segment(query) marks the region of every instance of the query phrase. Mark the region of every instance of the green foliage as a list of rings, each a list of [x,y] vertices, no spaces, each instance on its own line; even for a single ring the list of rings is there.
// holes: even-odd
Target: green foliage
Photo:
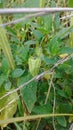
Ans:
[[[59,18],[63,16],[63,13],[58,13],[54,14],[49,14],[45,16],[34,18],[30,20],[24,22],[24,21],[15,25],[6,27],[5,28],[0,28],[0,83],[0,98],[9,92],[11,92],[11,90],[18,89],[18,87],[23,87],[15,93],[9,95],[2,99],[0,99],[0,112],[2,108],[3,109],[0,113],[0,120],[8,119],[13,117],[15,113],[15,117],[22,116],[26,116],[29,114],[33,115],[34,114],[38,115],[39,114],[48,114],[48,113],[52,114],[53,110],[54,98],[56,98],[55,103],[55,107],[54,112],[57,113],[73,113],[73,62],[73,58],[70,59],[64,63],[63,63],[59,65],[52,70],[54,71],[52,82],[51,80],[52,76],[49,74],[45,75],[39,79],[31,82],[30,80],[35,76],[47,70],[49,70],[60,60],[64,60],[65,58],[73,53],[73,20],[71,17],[70,21],[66,21],[68,20],[63,21]],[[0,7],[32,7],[45,7],[49,5],[50,7],[54,7],[58,4],[54,1],[48,0],[44,1],[40,0],[26,0],[24,3],[24,0],[18,1],[11,0],[11,2],[7,1],[7,4],[4,0],[0,0]],[[64,117],[55,117],[55,119],[54,123],[56,127],[56,130],[68,130],[70,124],[73,120],[73,118],[69,117],[67,117],[67,118],[63,116]],[[23,129],[23,125],[27,130],[33,129],[32,130],[36,129],[37,121],[33,122],[29,121],[29,122],[14,124],[13,123],[7,127],[8,123],[0,126],[5,127],[6,130],[11,129],[13,129],[13,125],[15,130],[18,129]],[[42,130],[47,128],[48,126],[48,129],[52,129],[53,125],[52,118],[47,118],[49,119],[44,118],[46,119],[41,120],[39,130]],[[12,15],[2,17],[4,22],[12,20],[12,18],[18,18],[24,16],[24,15],[19,14],[21,15],[16,15],[10,16]],[[68,0],[67,2],[68,6],[72,6],[72,1]],[[47,99],[47,102],[45,103],[47,95],[48,89],[50,91],[49,95]],[[8,107],[5,107],[13,100],[15,101]],[[63,2],[62,0],[59,4],[63,5],[64,0]],[[50,89],[50,84],[55,85]],[[68,23],[66,26],[64,24]],[[55,92],[54,94],[54,90],[55,88]],[[6,35],[7,32],[7,37]],[[16,98],[17,100],[14,99]]]
[[[12,82],[8,81],[5,83],[5,87],[4,85],[5,90],[9,91],[11,88],[11,83]]]
[[[43,105],[34,107],[33,112],[36,114],[45,114],[52,113],[52,106],[49,104],[45,104],[47,105]]]
[[[41,59],[39,57],[35,58],[36,57],[30,57],[28,61],[29,69],[31,75],[34,76],[38,74],[41,64]]]
[[[54,19],[54,28],[55,30],[59,29],[60,25],[60,17],[59,13],[56,13]]]
[[[26,105],[29,112],[30,113],[31,113],[33,106],[34,108],[34,104],[36,101],[36,95],[37,87],[35,82],[30,83],[28,86],[24,87],[21,91],[23,96],[23,99]]]
[[[5,99],[0,100],[0,112],[1,110],[0,115],[0,120],[2,120],[7,119],[11,117],[15,114],[17,107],[17,102],[18,101],[14,100],[18,98],[17,92],[15,93],[14,93],[10,95],[9,96],[4,98]],[[0,97],[4,95],[5,93],[7,93],[2,90],[0,94]],[[7,124],[2,124],[0,125],[2,128],[7,126]]]
[[[36,96],[37,89],[37,85],[35,81],[32,82],[28,84],[28,85],[21,89],[22,96],[25,103],[29,112],[30,113],[31,113],[33,106],[34,108],[34,103],[35,103],[37,99]],[[23,84],[23,83],[28,81],[33,77],[30,75],[27,75],[23,76],[19,79],[18,84],[19,85]]]
[[[2,69],[3,73],[6,73],[4,74],[8,73],[9,69],[9,67],[7,59],[4,57],[3,56],[2,63]]]
[[[8,61],[9,65],[10,68],[13,69],[14,69],[15,63],[14,65],[14,60],[12,54],[10,46],[7,38],[6,33],[4,29],[5,28],[0,27],[0,45],[3,50],[4,53]],[[2,23],[1,16],[0,18],[0,25]]]
[[[25,4],[24,2],[24,7],[39,7],[40,4],[40,0],[37,0],[33,1],[35,0],[29,1],[31,0],[26,0]]]
[[[73,7],[73,1],[72,0],[68,0],[68,5],[69,7]]]
[[[61,126],[66,127],[67,125],[67,123],[65,117],[57,117],[57,121]]]
[[[12,72],[12,76],[13,78],[17,78],[21,76],[22,76],[25,71],[26,70],[22,70],[21,68],[17,68]]]

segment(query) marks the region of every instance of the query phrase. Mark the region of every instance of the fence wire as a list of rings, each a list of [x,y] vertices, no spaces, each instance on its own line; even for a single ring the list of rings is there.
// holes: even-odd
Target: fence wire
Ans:
[[[50,14],[50,13],[65,12],[71,12],[71,15],[65,16],[63,18],[59,18],[63,20],[66,19],[70,19],[68,18],[73,17],[72,10],[73,12],[73,8],[62,8],[58,7],[60,8],[54,7],[56,8],[8,8],[0,9],[0,15],[16,14],[22,14],[20,13],[26,14],[28,14],[23,17],[15,20],[13,20],[11,21],[6,23],[0,24],[0,27],[9,25],[18,23],[24,21],[25,21],[34,17],[36,17]]]

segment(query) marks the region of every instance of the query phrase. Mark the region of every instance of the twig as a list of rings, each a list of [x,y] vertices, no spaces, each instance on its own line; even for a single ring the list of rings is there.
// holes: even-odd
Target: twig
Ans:
[[[56,100],[56,93],[55,88],[53,83],[52,81],[52,85],[54,90],[54,95],[53,108],[53,114],[55,114],[55,110]],[[53,115],[53,126],[54,130],[56,130],[55,124],[55,120]]]
[[[52,85],[52,82],[54,74],[53,72],[52,75],[48,89],[45,101],[44,105],[45,103],[46,105],[49,97],[49,96]],[[41,117],[38,121],[36,128],[36,130],[37,130],[40,124],[41,120]]]
[[[26,13],[31,13],[44,12],[53,13],[57,12],[61,12],[65,11],[63,12],[67,11],[65,12],[69,11],[73,11],[73,8],[67,8],[57,7],[53,8],[55,7],[51,8],[6,8],[2,9],[4,8],[0,9],[0,14],[13,14]]]
[[[5,96],[0,97],[0,100],[8,96],[13,93],[14,93],[22,88],[30,83],[35,80],[39,80],[41,78],[46,74],[48,73],[48,74],[52,73],[55,68],[60,64],[62,64],[68,60],[72,58],[73,58],[73,54],[72,54],[68,56],[67,57],[60,60],[56,63],[54,65],[51,69],[41,73],[42,74],[40,74],[36,76],[30,80],[21,85],[17,88],[11,91],[4,95]]]
[[[72,16],[73,18],[73,14],[69,14],[71,15],[64,16],[59,19],[64,20],[71,18]]]
[[[73,114],[68,113],[70,114],[66,113],[60,113],[62,114],[57,113],[55,114],[43,114],[37,115],[33,115],[22,117],[15,117],[17,118],[13,117],[15,118],[11,118],[4,120],[0,120],[0,126],[2,124],[6,124],[16,122],[18,122],[30,120],[37,120],[39,118],[44,118],[53,117],[54,115],[54,117],[67,116],[72,116],[73,118]]]
[[[48,13],[44,12],[40,12],[38,13],[30,14],[18,19],[14,20],[11,21],[3,24],[0,24],[0,27],[9,25],[18,23],[22,21],[25,21],[29,19],[34,17],[46,15]]]
[[[54,74],[54,73],[53,71],[50,82],[48,89],[47,95],[45,101],[45,105],[48,101],[48,100],[50,92],[52,85]]]
[[[3,24],[0,24],[0,28],[1,27],[9,25],[18,23],[22,21],[25,21],[31,18],[39,16],[48,15],[50,13],[54,13],[64,11],[62,9],[66,10],[67,12],[67,9],[71,9],[69,11],[72,9],[73,9],[73,8],[36,8],[32,8],[32,11],[31,9],[30,7],[30,13],[32,12],[33,14],[31,14],[29,14],[24,17],[14,20],[11,21]],[[68,18],[69,18],[73,16],[73,15],[72,15],[65,17],[65,16],[59,19],[65,20],[63,19]],[[27,13],[29,11],[27,7],[25,12]],[[9,10],[11,12],[9,8],[8,10],[7,8],[7,12]],[[35,9],[37,10],[35,11],[34,11]],[[42,9],[41,10],[41,11],[38,10]],[[5,8],[4,11],[5,13]],[[47,11],[42,11],[45,10]],[[33,11],[35,12],[33,13],[33,12]],[[24,9],[25,11],[25,8]],[[2,12],[2,9],[1,10]],[[13,9],[12,10],[13,12]],[[18,9],[17,10],[18,12]],[[54,9],[55,9],[55,10],[54,11]],[[57,10],[57,11],[56,12],[56,10]]]

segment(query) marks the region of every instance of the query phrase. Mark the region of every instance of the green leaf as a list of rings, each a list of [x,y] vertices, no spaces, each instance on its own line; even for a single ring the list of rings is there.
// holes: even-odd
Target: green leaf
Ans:
[[[64,92],[65,90],[65,92],[68,96],[69,97],[73,96],[72,95],[72,91],[70,86],[65,86]]]
[[[52,65],[56,63],[58,61],[54,58],[51,58],[44,56],[43,61],[44,61],[46,65],[50,65],[51,64]]]
[[[66,126],[66,128],[58,124],[56,126],[56,130],[69,130],[69,126],[68,129]]]
[[[41,64],[41,59],[39,57],[35,58],[36,57],[30,57],[28,61],[29,69],[30,74],[33,76],[37,75],[39,71]]]
[[[25,42],[25,45],[29,45],[30,46],[31,45],[35,45],[39,42],[35,40],[29,40]]]
[[[60,48],[60,44],[59,40],[55,37],[51,39],[49,43],[48,48],[46,49],[48,53],[49,53],[53,56],[60,54],[59,53]]]
[[[64,73],[68,74],[72,74],[72,66],[67,62],[68,63],[64,63],[59,66],[60,72],[63,73],[63,76],[64,76]],[[61,77],[63,78],[65,77],[63,77]]]
[[[11,87],[11,83],[12,82],[8,81],[6,82],[4,87],[6,91],[9,91]]]
[[[68,120],[69,120],[69,123],[73,122],[73,116],[70,116]]]
[[[62,54],[66,54],[65,53],[69,54],[73,53],[73,48],[67,47],[62,47],[60,50],[61,55]]]
[[[63,28],[56,34],[56,38],[60,38],[61,40],[65,38],[70,34],[71,34],[72,31],[73,33],[73,26],[69,27]]]
[[[2,60],[2,69],[3,73],[7,73],[9,69],[9,67],[7,59],[4,57]]]
[[[0,112],[1,110],[0,115],[0,120],[5,120],[10,118],[13,117],[14,113],[15,114],[17,107],[17,102],[18,96],[17,92],[16,92],[12,94],[7,97],[4,98],[0,100]],[[6,94],[6,92],[2,91],[1,90],[0,97]],[[7,126],[7,124],[1,124],[1,126],[2,128]],[[10,102],[11,102],[11,103],[10,104]]]
[[[67,125],[67,123],[65,117],[56,117],[57,121],[61,126],[66,127]]]
[[[23,60],[17,55],[16,54],[15,60],[17,65],[21,65],[23,62]]]
[[[43,57],[42,47],[38,46],[37,46],[35,50],[36,55],[41,58],[42,57]]]
[[[52,113],[52,106],[49,104],[45,104],[47,105],[43,105],[34,107],[32,111],[37,114],[45,114]]]
[[[19,78],[17,85],[20,86],[21,84],[25,84],[24,83],[29,81],[32,77],[31,75],[26,72],[25,71],[24,75]]]
[[[39,7],[40,5],[40,0],[34,0],[36,1],[33,0],[29,1],[31,0],[26,0],[25,4],[24,2],[24,7]]]
[[[24,101],[29,112],[31,113],[33,106],[34,108],[34,104],[36,101],[36,93],[37,89],[36,82],[34,80],[33,82],[29,84],[21,90],[23,97]]]
[[[44,30],[45,28],[48,32],[52,30],[52,15],[46,15],[48,16],[44,16],[42,22],[43,20],[43,24]]]
[[[33,32],[32,30],[33,34],[38,41],[39,39],[39,41],[43,38],[43,34],[38,30],[33,30]]]
[[[55,14],[54,23],[54,28],[55,30],[59,28],[60,26],[60,18],[59,13],[57,13]]]
[[[41,27],[41,26],[38,22],[36,23],[31,21],[30,24],[32,28],[35,28],[40,29]]]
[[[51,1],[51,7],[56,7],[56,2],[55,1]]]
[[[57,93],[58,94],[62,97],[68,98],[67,97],[66,93],[62,90],[58,90]]]
[[[22,62],[26,62],[28,59],[29,46],[30,45],[25,45],[27,46],[21,47],[19,46],[17,49],[17,53],[19,57],[24,61]]]
[[[68,0],[68,5],[69,7],[73,7],[73,1],[72,0]]]
[[[8,78],[7,75],[1,75],[0,78],[0,86],[2,86],[4,82],[5,80],[6,82]]]
[[[17,78],[21,76],[22,76],[25,71],[26,70],[22,70],[21,68],[17,68],[12,72],[12,76],[13,78]]]
[[[72,111],[72,104],[70,103],[65,103],[61,102],[63,103],[59,103],[59,113],[71,113]]]

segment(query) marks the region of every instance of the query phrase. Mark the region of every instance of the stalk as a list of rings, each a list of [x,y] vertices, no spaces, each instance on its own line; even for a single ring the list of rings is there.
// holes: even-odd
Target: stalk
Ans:
[[[45,4],[45,0],[40,0],[40,8],[44,8]]]
[[[0,27],[0,45],[3,51],[5,56],[6,56],[7,60],[8,60],[9,66],[12,70],[15,68],[15,65],[13,57],[9,43],[8,38],[7,38],[5,29],[2,27]],[[2,20],[0,16],[0,24],[2,24]]]
[[[71,32],[70,37],[70,47],[72,47],[73,49],[73,32]],[[70,26],[73,26],[73,17],[71,17],[70,22]],[[73,12],[70,13],[73,14]]]

